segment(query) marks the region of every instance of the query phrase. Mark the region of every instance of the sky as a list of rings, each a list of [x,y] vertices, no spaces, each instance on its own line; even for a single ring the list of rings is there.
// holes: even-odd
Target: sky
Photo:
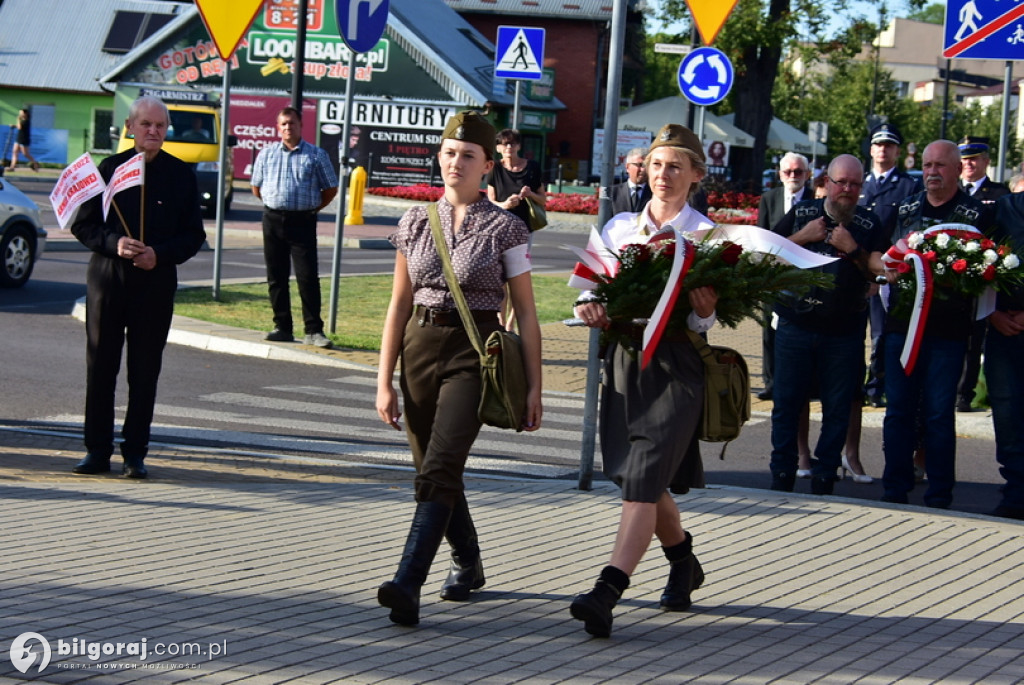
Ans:
[[[877,9],[872,2],[858,1],[853,3],[853,11],[868,18],[877,17]],[[906,4],[903,0],[889,0],[887,2],[889,11],[892,16],[905,16],[908,12]],[[651,8],[656,10],[659,6],[659,0],[644,0]],[[662,28],[654,21],[650,21],[648,28],[652,31],[658,31]],[[834,23],[836,28],[842,23],[842,19],[837,15]],[[937,0],[927,0],[929,3]]]

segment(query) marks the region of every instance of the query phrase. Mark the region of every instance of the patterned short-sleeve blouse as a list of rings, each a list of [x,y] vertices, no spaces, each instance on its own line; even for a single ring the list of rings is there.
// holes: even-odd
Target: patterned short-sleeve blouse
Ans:
[[[474,310],[498,310],[502,301],[504,284],[507,280],[531,270],[528,242],[529,232],[522,220],[484,199],[468,205],[463,223],[458,233],[454,233],[452,223],[452,205],[443,197],[437,202],[442,227],[455,273],[470,308]],[[413,293],[413,304],[438,309],[455,309],[455,304],[445,282],[442,265],[434,244],[426,206],[417,206],[407,211],[400,220],[397,231],[389,237],[390,242],[406,257]]]

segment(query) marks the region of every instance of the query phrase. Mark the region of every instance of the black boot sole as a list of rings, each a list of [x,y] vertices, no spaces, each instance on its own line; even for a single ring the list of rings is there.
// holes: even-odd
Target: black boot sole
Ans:
[[[570,611],[573,618],[584,622],[585,631],[595,637],[606,638],[610,637],[612,624],[612,617],[610,613],[605,611],[603,606],[595,606],[587,595],[579,595],[571,602]]]
[[[396,583],[389,581],[381,585],[378,591],[378,601],[381,606],[391,609],[389,617],[393,623],[406,626],[416,626],[419,622],[418,603],[411,597]]]

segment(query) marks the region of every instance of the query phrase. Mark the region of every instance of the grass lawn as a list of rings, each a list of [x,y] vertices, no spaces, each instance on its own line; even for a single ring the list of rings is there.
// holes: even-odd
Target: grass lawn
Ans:
[[[327,335],[337,347],[379,351],[381,330],[390,298],[392,277],[388,275],[347,276],[340,279],[338,300],[337,333]],[[176,295],[175,313],[185,317],[253,330],[270,330],[273,326],[266,283],[220,286],[220,301],[212,300],[212,288],[205,287],[180,289]],[[568,275],[533,275],[533,282],[539,320],[542,324],[559,321],[572,316],[572,304],[579,293],[566,285]],[[295,280],[291,284],[291,300],[298,333],[301,334],[301,310]],[[322,278],[321,284],[325,325],[329,320],[330,278]]]

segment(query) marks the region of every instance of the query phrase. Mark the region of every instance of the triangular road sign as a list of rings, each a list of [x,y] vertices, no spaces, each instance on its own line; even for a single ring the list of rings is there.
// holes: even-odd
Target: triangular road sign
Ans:
[[[264,4],[264,0],[195,0],[208,32],[217,46],[221,60],[229,60],[239,45],[243,36]]]
[[[737,0],[686,0],[705,46],[711,46],[732,10],[737,5]]]

